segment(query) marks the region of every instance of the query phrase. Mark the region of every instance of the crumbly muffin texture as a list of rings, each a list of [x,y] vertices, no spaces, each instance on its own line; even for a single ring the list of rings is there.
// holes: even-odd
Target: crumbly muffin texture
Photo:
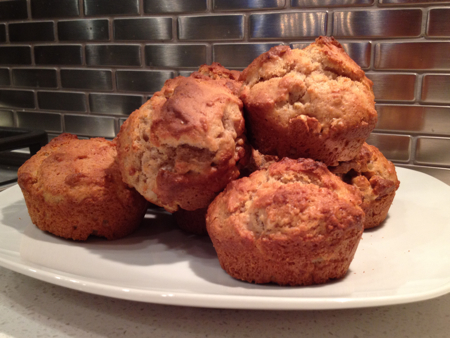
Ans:
[[[277,46],[256,58],[242,73],[240,78],[243,82],[241,97],[245,105],[247,124],[249,139],[254,147],[263,153],[285,157],[297,158],[304,157],[322,161],[328,165],[337,165],[337,162],[350,160],[356,156],[360,148],[375,126],[377,119],[371,82],[365,75],[364,71],[347,55],[341,45],[334,38],[320,37],[314,43],[304,49],[292,49],[288,46]]]
[[[386,158],[377,147],[364,143],[358,155],[352,161],[341,162],[337,167],[329,167],[330,171],[342,178],[343,181],[356,187],[360,190],[363,198],[363,202],[362,207],[366,214],[365,229],[373,228],[381,224],[386,218],[391,205],[394,199],[396,191],[399,187],[400,183],[397,176],[394,164],[388,160]]]
[[[39,228],[60,237],[78,240],[86,240],[90,235],[115,239],[128,235],[138,227],[144,216],[148,202],[134,190],[123,183],[116,158],[117,154],[115,144],[102,138],[96,138],[88,140],[79,140],[76,135],[62,134],[45,146],[18,170],[18,183],[23,193],[32,222]]]
[[[324,283],[331,279],[344,277],[353,258],[363,231],[364,213],[360,207],[361,197],[357,189],[344,183],[337,177],[329,172],[324,164],[308,159],[293,160],[285,158],[279,162],[271,164],[266,170],[259,170],[247,177],[231,182],[224,191],[209,206],[206,220],[208,232],[215,248],[222,268],[232,277],[249,282],[262,283],[276,283],[282,285],[307,285]]]
[[[161,91],[154,94],[151,99],[129,117],[122,126],[117,138],[120,167],[125,182],[134,187],[149,201],[173,213],[180,208],[189,211],[207,207],[211,200],[232,180],[239,176],[239,161],[245,157],[246,151],[245,125],[242,110],[242,102],[233,92],[234,82],[225,77],[217,79],[198,73],[190,77],[178,77],[167,81]]]

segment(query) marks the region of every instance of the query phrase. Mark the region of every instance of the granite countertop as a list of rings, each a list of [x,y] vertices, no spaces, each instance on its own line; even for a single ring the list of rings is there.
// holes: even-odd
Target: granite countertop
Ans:
[[[115,299],[81,292],[40,281],[0,267],[0,337],[84,337],[225,337],[344,337],[348,338],[377,337],[434,337],[449,337],[450,327],[450,294],[426,301],[392,306],[341,310],[297,311],[227,310],[160,305]]]

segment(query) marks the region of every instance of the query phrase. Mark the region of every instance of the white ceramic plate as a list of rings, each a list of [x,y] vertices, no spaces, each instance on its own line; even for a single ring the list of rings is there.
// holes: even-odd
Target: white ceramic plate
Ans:
[[[32,277],[59,285],[91,293],[130,300],[167,304],[222,308],[266,309],[332,309],[377,306],[413,302],[436,297],[450,292],[450,187],[434,178],[419,172],[401,168],[397,168],[401,185],[387,220],[382,227],[365,232],[353,262],[347,275],[344,279],[320,286],[302,287],[282,287],[271,285],[254,285],[232,279],[221,269],[212,245],[207,237],[201,238],[178,231],[170,214],[156,211],[147,216],[139,231],[124,239],[113,242],[95,238],[81,243],[61,239],[38,230],[31,222],[19,187],[15,186],[0,193],[0,265]]]

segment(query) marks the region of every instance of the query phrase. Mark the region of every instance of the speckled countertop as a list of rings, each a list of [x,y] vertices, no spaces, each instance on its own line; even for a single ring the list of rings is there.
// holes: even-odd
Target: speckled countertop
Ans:
[[[144,303],[115,299],[81,292],[40,281],[0,267],[0,337],[109,337],[277,337],[344,337],[348,338],[377,337],[419,337],[448,338],[450,334],[450,294],[427,301],[393,306],[343,310],[303,311],[272,311],[226,310],[171,306]]]

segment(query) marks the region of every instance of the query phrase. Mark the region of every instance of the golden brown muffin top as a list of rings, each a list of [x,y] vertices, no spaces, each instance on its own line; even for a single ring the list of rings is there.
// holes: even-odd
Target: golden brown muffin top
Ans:
[[[211,204],[208,210],[207,224],[211,223],[213,218],[218,218],[229,221],[216,223],[222,226],[226,223],[232,223],[229,229],[221,228],[226,232],[238,231],[241,236],[276,238],[280,236],[298,236],[304,239],[318,238],[333,230],[341,230],[356,227],[362,228],[364,213],[360,207],[361,197],[357,189],[343,182],[337,177],[329,172],[324,164],[308,159],[302,159],[294,160],[286,158],[269,166],[267,170],[259,170],[247,177],[231,182],[227,187]]]
[[[365,199],[373,200],[380,196],[384,196],[397,190],[400,183],[397,176],[394,164],[385,157],[377,147],[364,143],[358,155],[354,160],[342,162],[337,167],[328,167],[333,173],[341,177],[345,182],[357,186],[361,191]]]
[[[46,145],[31,158],[21,166],[18,172],[18,182],[22,189],[42,194],[46,202],[56,202],[63,198],[77,203],[85,199],[93,198],[98,193],[103,194],[105,187],[116,187],[108,192],[113,191],[117,194],[121,194],[123,190],[128,189],[122,181],[121,175],[116,160],[116,148],[114,143],[103,138],[95,138],[87,140],[79,140],[76,135],[66,134],[61,134]]]
[[[251,109],[257,109],[264,117],[282,126],[288,126],[291,120],[302,116],[306,119],[314,118],[321,123],[315,127],[318,133],[326,132],[331,127],[336,128],[357,126],[363,123],[374,126],[378,117],[374,106],[373,82],[365,76],[364,71],[347,55],[342,47],[334,38],[326,37],[318,37],[316,41],[304,49],[292,49],[288,46],[277,46],[262,54],[253,61],[242,73],[240,79],[243,83],[241,96],[247,106]]]
[[[240,174],[236,164],[245,154],[245,125],[242,113],[242,102],[227,85],[227,79],[215,80],[207,76],[199,77],[178,77],[167,81],[161,91],[155,93],[151,99],[129,117],[122,127],[118,137],[119,157],[124,180],[135,188],[151,202],[161,206],[172,212],[180,208],[190,210],[206,207],[216,194],[223,189],[230,180],[235,178]]]

